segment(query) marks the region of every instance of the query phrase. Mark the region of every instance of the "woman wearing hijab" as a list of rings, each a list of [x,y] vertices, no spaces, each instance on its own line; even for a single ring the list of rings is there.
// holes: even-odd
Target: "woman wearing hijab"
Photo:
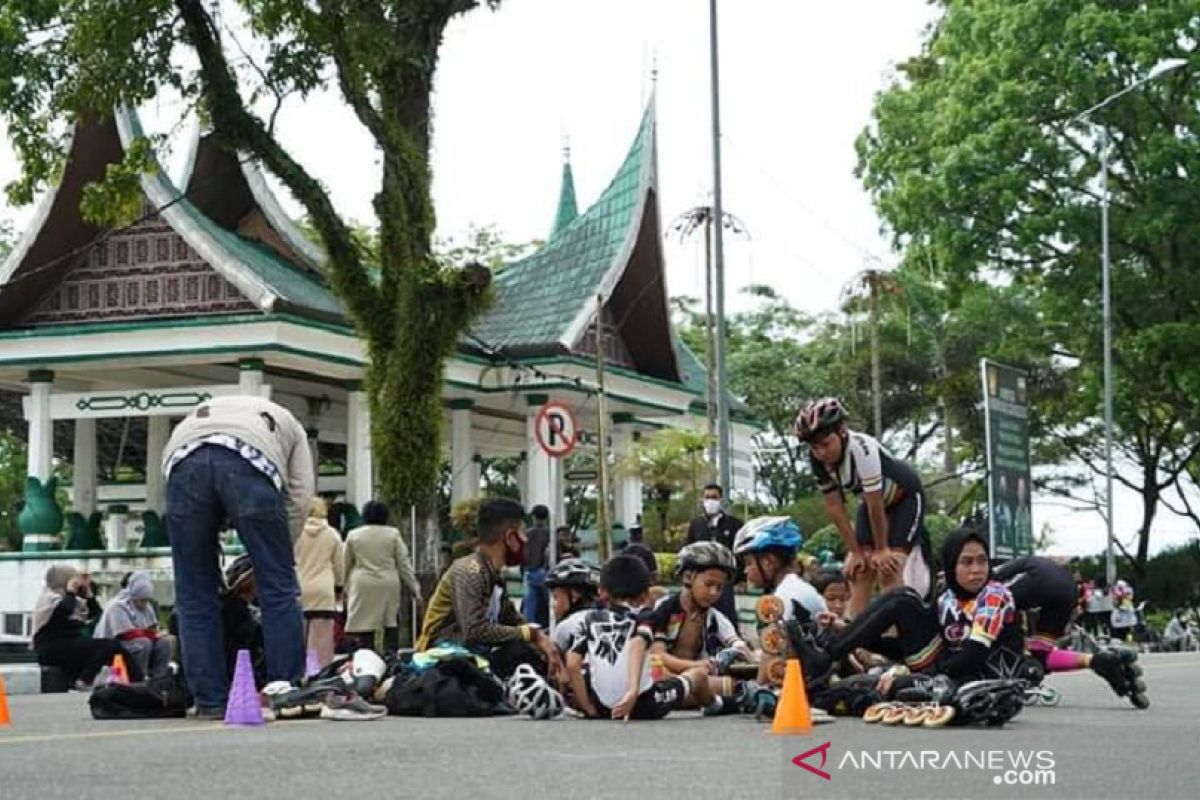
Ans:
[[[68,565],[52,565],[47,569],[44,587],[36,603],[33,618],[33,649],[37,652],[39,664],[62,669],[80,690],[89,689],[99,670],[110,662],[117,653],[125,653],[117,641],[110,639],[93,639],[85,636],[84,626],[102,612],[93,595],[90,578]]]
[[[333,659],[335,647],[335,623],[337,600],[345,581],[344,545],[338,533],[327,521],[328,512],[324,501],[318,496],[311,501],[308,515],[303,530],[294,545],[295,557],[301,590],[301,603],[305,619],[307,648],[316,652],[320,667],[328,665]]]
[[[173,654],[173,646],[170,636],[159,636],[157,612],[153,604],[154,589],[149,575],[142,571],[135,571],[129,575],[124,587],[107,605],[95,632],[96,639],[114,639],[120,642],[129,656],[131,672],[151,679],[168,673]]]
[[[989,676],[988,664],[997,667],[1002,674],[1021,663],[1024,638],[1016,616],[1016,608],[1010,591],[1001,583],[992,579],[985,533],[966,526],[950,535],[942,552],[947,587],[933,608],[923,603],[915,591],[903,588],[886,593],[872,602],[864,612],[832,639],[825,653],[802,647],[806,675],[818,679],[828,674],[834,664],[860,647],[904,662],[912,672],[939,673],[961,682]],[[895,626],[898,637],[883,637],[884,633]]]

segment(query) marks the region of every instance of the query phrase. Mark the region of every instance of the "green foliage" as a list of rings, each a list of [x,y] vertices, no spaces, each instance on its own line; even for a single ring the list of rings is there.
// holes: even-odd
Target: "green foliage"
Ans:
[[[480,264],[496,274],[506,266],[540,249],[544,242],[537,240],[515,244],[505,241],[494,225],[479,226],[472,223],[463,234],[436,240],[435,247],[438,259],[447,266],[463,267],[469,264]]]
[[[708,468],[703,456],[709,440],[704,433],[681,429],[665,428],[644,436],[636,442],[628,456],[616,464],[616,474],[638,476],[643,483],[649,504],[657,510],[657,527],[652,529],[661,533],[667,531],[671,499],[687,491],[695,498],[706,480]]]
[[[818,557],[824,550],[832,551],[838,560],[845,558],[845,546],[841,536],[834,525],[828,523],[814,531],[811,535],[807,535],[801,549],[805,553]]]
[[[327,255],[329,280],[365,343],[369,361],[364,379],[372,415],[372,443],[381,495],[396,508],[415,506],[426,521],[435,516],[440,469],[443,367],[460,336],[486,302],[490,277],[485,268],[451,266],[434,258],[429,156],[432,88],[442,34],[451,20],[484,4],[476,0],[379,0],[349,3],[332,0],[240,0],[253,42],[245,50],[267,54],[253,69],[236,71],[223,50],[222,34],[206,0],[62,0],[0,4],[0,111],[24,171],[7,189],[11,202],[26,203],[55,176],[64,158],[70,124],[85,114],[106,114],[118,104],[135,107],[169,89],[200,108],[221,147],[256,158],[286,186],[303,208]],[[335,209],[325,187],[275,138],[274,123],[281,103],[323,87],[332,79],[381,154],[382,182],[374,200],[378,239],[366,241]],[[136,142],[123,163],[110,169],[103,184],[85,190],[85,211],[96,220],[128,219],[137,199],[137,172],[146,165],[151,143]],[[427,525],[416,558],[418,570],[428,577],[438,570],[437,525]]]
[[[0,432],[0,547],[6,545],[8,549],[17,550],[21,549],[21,535],[18,525],[18,515],[20,506],[24,499],[27,464],[27,444],[20,438],[6,430]]]
[[[0,219],[0,264],[7,258],[15,243],[15,235],[10,222],[4,219]]]
[[[1193,179],[1200,162],[1200,86],[1185,68],[1132,91],[1080,121],[1076,115],[1135,83],[1161,58],[1193,56],[1195,41],[1179,32],[1194,30],[1195,3],[1143,4],[1086,0],[949,0],[919,54],[901,66],[893,83],[876,98],[873,124],[858,138],[859,172],[908,267],[928,270],[954,299],[981,281],[1000,281],[1026,308],[1020,330],[1018,354],[1034,348],[1040,461],[1070,461],[1098,474],[1103,470],[1101,423],[1100,234],[1097,185],[1099,129],[1111,139],[1112,256],[1116,381],[1115,417],[1119,458],[1136,466],[1117,477],[1143,496],[1143,516],[1133,565],[1139,574],[1146,568],[1150,528],[1163,494],[1172,489],[1200,450],[1200,354],[1190,345],[1199,335],[1200,285],[1193,279],[1200,267],[1200,188]],[[977,308],[978,320],[997,319],[993,308]],[[1066,494],[1083,483],[1078,477],[1059,486]],[[1071,356],[1051,362],[1051,353]]]

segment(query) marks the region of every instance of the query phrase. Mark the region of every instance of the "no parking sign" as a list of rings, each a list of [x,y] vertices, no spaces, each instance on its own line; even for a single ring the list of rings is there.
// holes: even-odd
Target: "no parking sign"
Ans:
[[[562,404],[553,402],[545,405],[540,409],[535,421],[535,437],[540,448],[552,458],[562,458],[571,453],[577,444],[578,426],[572,410]]]

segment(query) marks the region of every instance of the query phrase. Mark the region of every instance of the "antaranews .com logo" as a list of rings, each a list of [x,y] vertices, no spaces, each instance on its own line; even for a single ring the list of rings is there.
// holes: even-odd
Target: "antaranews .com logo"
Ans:
[[[828,741],[790,759],[793,765],[825,781],[832,781],[834,776],[826,768],[831,763],[838,772],[857,771],[975,771],[990,774],[995,785],[1016,786],[1053,786],[1056,782],[1056,762],[1053,752],[1048,750],[952,750],[945,752],[930,750],[849,750],[838,756],[830,753],[832,743]]]

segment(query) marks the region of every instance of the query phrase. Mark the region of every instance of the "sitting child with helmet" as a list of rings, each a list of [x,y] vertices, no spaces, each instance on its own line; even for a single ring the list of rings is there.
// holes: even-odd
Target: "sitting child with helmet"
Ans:
[[[717,713],[725,707],[732,711],[735,704],[722,699],[735,696],[734,679],[727,674],[733,661],[753,662],[753,652],[739,634],[735,623],[716,607],[727,582],[733,580],[737,571],[736,561],[728,548],[714,541],[697,541],[684,547],[678,554],[675,571],[682,584],[682,591],[660,599],[644,617],[651,627],[654,639],[651,649],[652,663],[661,666],[663,674],[681,674],[691,670],[704,670],[716,699],[705,711],[711,714]]]
[[[709,687],[707,668],[698,667],[686,670],[680,675],[654,679],[647,655],[654,636],[644,610],[649,598],[650,577],[645,565],[637,558],[619,555],[607,561],[601,572],[600,585],[608,600],[608,608],[583,611],[580,632],[567,657],[567,672],[575,707],[588,718],[637,719],[658,719],[689,703],[702,708],[713,705],[714,697]]]

